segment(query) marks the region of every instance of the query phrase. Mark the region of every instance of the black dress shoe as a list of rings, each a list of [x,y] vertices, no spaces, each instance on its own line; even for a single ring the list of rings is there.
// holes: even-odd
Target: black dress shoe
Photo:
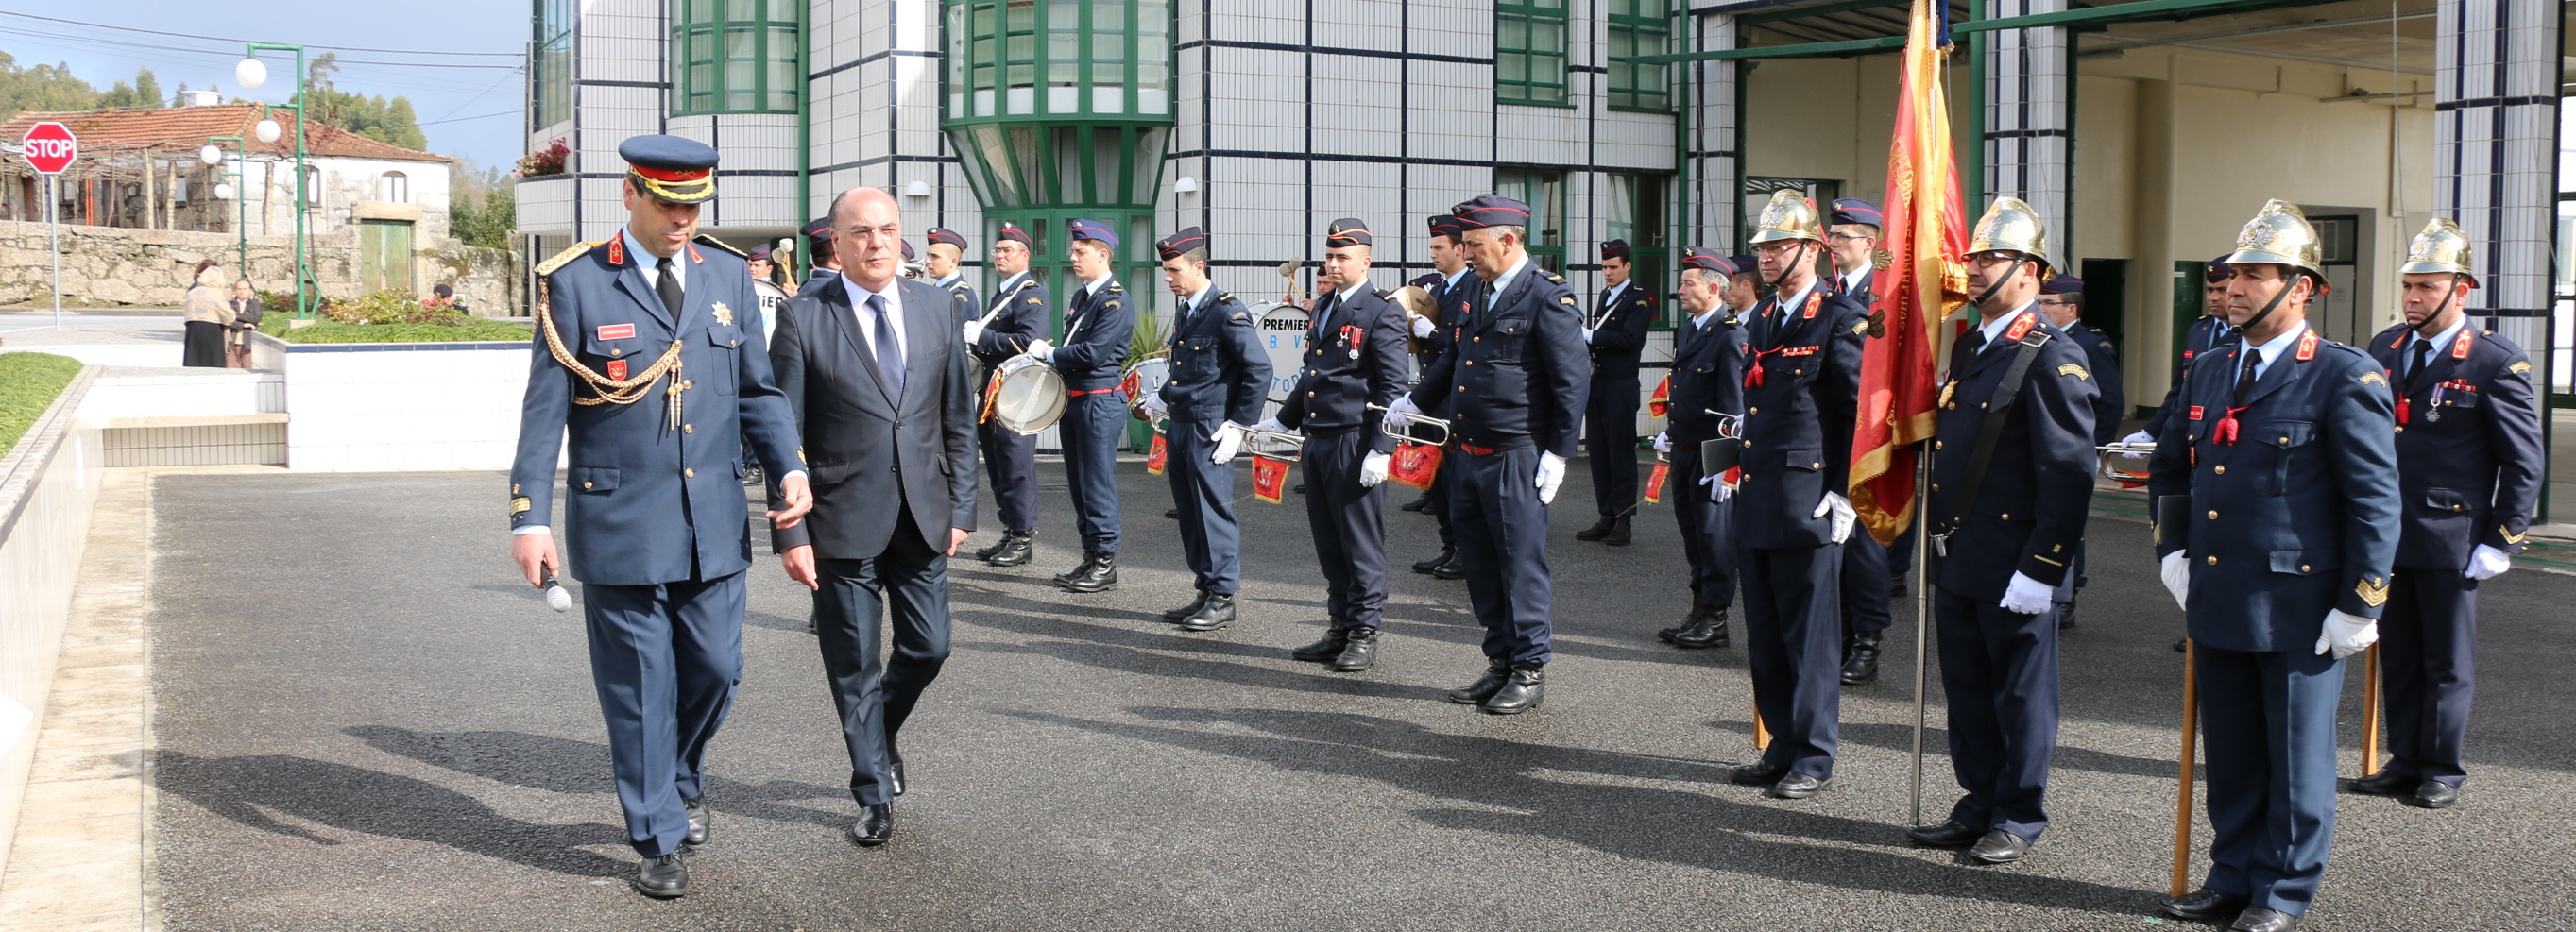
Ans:
[[[2246,897],[2232,897],[2216,893],[2204,887],[2182,897],[2164,899],[2159,905],[2160,910],[2168,915],[2187,920],[2213,921],[2227,918],[2243,910],[2247,902]]]
[[[1967,846],[1977,841],[1981,832],[1954,819],[1935,826],[1921,826],[1908,830],[1907,837],[1916,844],[1940,848],[1955,848]]]
[[[1210,593],[1205,601],[1197,611],[1180,620],[1179,627],[1182,631],[1202,632],[1220,629],[1232,623],[1236,617],[1236,601],[1232,595]]]
[[[683,800],[687,816],[687,831],[684,837],[684,844],[690,846],[704,845],[710,837],[711,813],[702,796]]]
[[[1578,540],[1587,541],[1600,541],[1609,536],[1615,526],[1616,520],[1615,516],[1609,516],[1605,515],[1588,528],[1577,532],[1576,536]]]
[[[1450,692],[1447,697],[1450,702],[1457,704],[1482,704],[1502,689],[1512,675],[1512,666],[1506,662],[1497,660],[1489,662],[1489,667],[1479,679],[1470,685]]]
[[[905,794],[907,785],[905,778],[904,763],[900,755],[889,751],[889,758],[888,778],[891,794],[898,797]]]
[[[1698,626],[1708,611],[1707,606],[1695,602],[1689,613],[1675,625],[1656,631],[1658,639],[1667,643],[1673,642],[1677,636]]]
[[[1412,501],[1406,503],[1401,506],[1401,510],[1408,512],[1423,512],[1429,507],[1431,500],[1430,494],[1427,492]]]
[[[1730,644],[1726,611],[1721,609],[1703,616],[1700,622],[1690,629],[1674,636],[1671,640],[1675,647],[1686,649],[1722,648]]]
[[[2172,649],[2174,653],[2187,653],[2188,649],[2189,637],[2184,637],[2173,642]]]
[[[1032,561],[1034,556],[1034,530],[1010,531],[1006,530],[1003,539],[998,545],[993,555],[984,559],[990,566],[1007,567],[1024,565]]]
[[[2076,601],[2068,601],[2055,603],[2057,614],[2057,629],[2066,630],[2075,626],[2074,621],[2076,609]]]
[[[745,488],[761,488],[766,484],[765,475],[761,467],[757,466],[750,466],[745,469],[742,484]]]
[[[1730,773],[1730,782],[1740,785],[1757,786],[1765,786],[1778,782],[1788,771],[1784,768],[1771,767],[1758,762],[1736,766]]]
[[[890,840],[894,827],[894,821],[889,804],[866,805],[864,814],[847,829],[846,835],[853,843],[863,847],[876,847]]]
[[[1431,574],[1435,579],[1446,580],[1460,580],[1464,578],[1466,572],[1453,554],[1450,559],[1434,568]]]
[[[1840,682],[1844,685],[1863,685],[1875,681],[1879,674],[1879,663],[1881,636],[1880,632],[1855,632],[1847,646],[1840,674]]]
[[[1307,486],[1303,483],[1299,483],[1294,486],[1292,491],[1295,494],[1303,495],[1307,493]]]
[[[2243,910],[2228,927],[2229,932],[2290,932],[2300,926],[2303,917],[2264,907],[2253,907]]]
[[[1164,515],[1167,519],[1178,520],[1180,515],[1178,509],[1176,508],[1167,509]]]
[[[2344,782],[2345,790],[2359,794],[2389,796],[2403,796],[2412,794],[2421,780],[2411,775],[2401,774],[2392,769],[2384,769],[2372,776],[2359,778]]]
[[[1438,567],[1453,560],[1455,555],[1455,547],[1444,547],[1435,557],[1414,562],[1411,566],[1415,573],[1428,575],[1434,573]]]
[[[2006,864],[2020,860],[2030,851],[2031,843],[2003,829],[1993,829],[1984,834],[1968,852],[1970,858],[1989,864]]]
[[[1373,667],[1375,654],[1380,643],[1380,630],[1373,628],[1356,628],[1349,632],[1343,650],[1330,661],[1328,668],[1334,672],[1348,673],[1365,671]]]
[[[2451,807],[2458,802],[2459,794],[2458,789],[2437,781],[2425,780],[2418,786],[2408,801],[2415,806],[2430,809],[2442,809]]]
[[[1178,622],[1196,613],[1206,605],[1211,594],[1201,589],[1192,602],[1184,606],[1163,611],[1161,615],[1164,620],[1172,622]]]
[[[676,851],[670,854],[644,860],[637,874],[630,882],[639,893],[658,899],[669,899],[684,896],[688,892],[689,872],[681,855]]]
[[[1504,685],[1480,704],[1480,710],[1488,714],[1501,715],[1517,714],[1540,707],[1543,703],[1545,679],[1543,665],[1535,663],[1516,663],[1511,665],[1509,675]]]
[[[1118,580],[1113,553],[1094,553],[1086,555],[1085,562],[1065,577],[1058,577],[1057,582],[1063,588],[1073,593],[1088,594],[1111,591],[1117,588]]]
[[[1897,572],[1892,574],[1891,579],[1890,594],[1891,598],[1906,598],[1908,593],[1907,580],[1907,572]]]
[[[1317,642],[1291,650],[1292,659],[1303,662],[1327,663],[1337,658],[1345,649],[1352,629],[1343,625],[1340,619],[1332,619],[1327,622],[1328,628],[1323,638]]]
[[[1004,535],[989,546],[977,549],[972,555],[977,561],[988,561],[1003,550],[1010,537],[1010,532],[1006,531]]]
[[[1830,778],[1821,779],[1791,770],[1770,786],[1766,795],[1782,799],[1807,799],[1827,791],[1832,786]]]
[[[1602,542],[1611,546],[1628,546],[1632,541],[1631,526],[1632,516],[1623,515],[1616,517],[1614,525],[1606,536],[1602,537]]]

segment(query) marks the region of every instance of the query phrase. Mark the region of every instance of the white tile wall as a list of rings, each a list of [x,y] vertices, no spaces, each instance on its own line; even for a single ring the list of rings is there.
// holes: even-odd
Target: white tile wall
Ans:
[[[2500,0],[2494,3],[2443,3],[2437,16],[2436,153],[2435,214],[2455,218],[2472,241],[2483,287],[2472,295],[2470,313],[2533,314],[2550,307],[2551,231],[2557,185],[2552,157],[2557,141],[2559,59],[2556,44],[2556,5],[2526,0]],[[2494,329],[2526,348],[2547,346],[2546,317],[2497,316]],[[2548,353],[2533,352],[2535,383],[2549,384]],[[2500,29],[2507,34],[2500,63],[2495,35]]]
[[[2064,256],[2070,166],[2067,134],[2070,115],[2067,84],[2070,35],[2064,28],[1995,31],[1988,54],[1986,168],[1985,190],[1997,196],[2016,196],[2030,203],[2041,216],[2051,256]],[[2017,16],[2056,12],[2066,9],[2066,0],[1997,0],[1996,16]],[[1983,197],[1966,209],[1981,214],[1986,205]]]

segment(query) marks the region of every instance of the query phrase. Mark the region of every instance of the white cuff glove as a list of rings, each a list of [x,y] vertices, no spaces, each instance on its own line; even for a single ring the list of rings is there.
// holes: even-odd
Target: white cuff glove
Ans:
[[[1426,339],[1430,337],[1437,327],[1428,317],[1417,316],[1412,318],[1410,326],[1412,337]]]
[[[963,324],[963,333],[964,341],[970,345],[978,342],[985,329],[985,323],[979,319],[970,319]]]
[[[2364,649],[2379,639],[2375,620],[2351,615],[2338,610],[2330,610],[2324,621],[2314,652],[2319,655],[2331,654],[2332,659],[2339,661]]]
[[[1563,479],[1565,459],[1551,452],[1543,452],[1536,471],[1534,484],[1538,492],[1539,499],[1543,505],[1551,503]]]
[[[1657,451],[1663,453],[1671,453],[1673,448],[1668,432],[1659,432],[1654,439],[1653,448]]]
[[[1034,339],[1029,343],[1026,352],[1042,360],[1051,360],[1055,348],[1043,339]]]
[[[1595,332],[1592,328],[1586,328],[1581,331],[1583,341],[1588,345],[1593,344]]]
[[[1141,406],[1148,417],[1154,420],[1168,420],[1169,412],[1168,404],[1157,395],[1148,395],[1141,401]]]
[[[1276,417],[1266,418],[1250,428],[1256,431],[1285,434],[1290,432]]]
[[[2157,441],[2143,429],[2122,438],[2120,442],[2124,445],[2152,445]],[[2137,452],[2127,452],[2120,455],[2126,459],[2144,459],[2146,454]]]
[[[1227,420],[1219,426],[1211,437],[1213,448],[1209,457],[1212,464],[1222,465],[1231,461],[1238,454],[1244,438],[1243,427]]]
[[[1386,480],[1390,475],[1391,454],[1373,451],[1365,456],[1360,467],[1359,480],[1362,488],[1372,488]]]
[[[2470,580],[2485,580],[2501,574],[2511,569],[2511,556],[2486,544],[2479,544],[2474,549],[2464,575]]]
[[[1722,503],[1731,498],[1734,488],[1723,481],[1723,474],[1711,474],[1705,476],[1700,480],[1700,484],[1710,486],[1710,500],[1715,503]]]
[[[1387,408],[1383,421],[1384,428],[1390,431],[1402,431],[1408,422],[1403,415],[1420,413],[1420,409],[1414,404],[1409,395],[1399,395]]]
[[[1837,493],[1827,492],[1810,517],[1824,517],[1831,513],[1832,526],[1831,541],[1837,544],[1845,542],[1849,537],[1856,522],[1856,512],[1844,496]]]
[[[2173,596],[2179,608],[2187,609],[2187,601],[2190,579],[2190,568],[2185,551],[2177,550],[2162,558],[2160,573],[2164,585]]]
[[[2053,605],[2054,588],[2031,578],[2019,572],[2015,572],[2010,579],[2007,590],[1999,604],[2004,610],[2029,615],[2036,615],[2048,611]]]

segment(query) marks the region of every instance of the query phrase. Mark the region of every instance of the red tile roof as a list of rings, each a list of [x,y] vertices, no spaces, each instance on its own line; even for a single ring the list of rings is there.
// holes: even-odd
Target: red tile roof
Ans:
[[[0,125],[0,143],[17,146],[34,123],[46,121],[62,122],[78,137],[82,151],[99,153],[148,149],[163,153],[193,153],[204,146],[210,136],[239,136],[249,155],[292,158],[296,119],[293,110],[267,111],[283,128],[277,143],[260,143],[253,130],[267,109],[257,103],[200,107],[122,109],[76,112],[24,112]],[[321,123],[308,123],[308,155],[434,162],[455,162],[451,157],[404,148]],[[228,153],[235,146],[225,142]]]

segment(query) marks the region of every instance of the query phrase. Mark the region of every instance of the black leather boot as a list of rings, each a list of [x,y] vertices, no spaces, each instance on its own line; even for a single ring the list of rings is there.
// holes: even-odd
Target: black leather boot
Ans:
[[[1878,667],[1881,639],[1880,632],[1854,632],[1845,653],[1845,660],[1840,673],[1840,680],[1843,685],[1861,685],[1874,682],[1878,676]]]
[[[1463,688],[1451,691],[1448,695],[1449,702],[1458,704],[1481,704],[1501,690],[1511,677],[1512,667],[1507,661],[1491,660],[1488,668],[1477,681]]]
[[[1605,515],[1585,530],[1577,532],[1576,536],[1578,540],[1587,541],[1602,541],[1610,535],[1617,521],[1616,517]]]
[[[1401,506],[1401,510],[1409,512],[1425,512],[1431,502],[1431,495],[1426,492],[1412,501],[1408,502]]]
[[[1460,580],[1464,578],[1465,572],[1454,551],[1449,553],[1449,559],[1434,568],[1430,574],[1436,579],[1443,580]]]
[[[2076,602],[2071,600],[2054,604],[2058,615],[2057,626],[2059,630],[2070,629],[2075,626],[2074,620],[2076,609]]]
[[[1235,599],[1233,595],[1208,593],[1205,600],[1195,612],[1179,621],[1180,630],[1197,632],[1212,631],[1225,627],[1237,618]]]
[[[1003,538],[992,556],[985,558],[988,564],[997,567],[1007,567],[1024,565],[1032,561],[1034,554],[1034,530],[1006,531]]]
[[[1671,641],[1677,648],[1691,649],[1719,648],[1729,646],[1730,638],[1725,609],[1718,609],[1703,616],[1700,622],[1690,629],[1675,636]]]
[[[1480,709],[1487,714],[1506,715],[1516,714],[1540,707],[1544,696],[1544,673],[1542,665],[1534,663],[1518,663],[1510,666],[1507,682],[1481,704]]]
[[[1007,529],[1003,536],[990,546],[977,549],[972,555],[977,561],[988,561],[1004,550],[1010,538],[1011,533]]]
[[[1892,599],[1899,599],[1907,597],[1908,591],[1907,580],[1908,572],[1898,571],[1891,574],[1890,595]]]
[[[1614,525],[1606,536],[1602,539],[1603,543],[1612,546],[1628,546],[1632,541],[1631,528],[1632,516],[1622,515],[1615,518]]]
[[[1414,572],[1427,575],[1434,574],[1441,565],[1451,562],[1455,556],[1455,547],[1444,547],[1435,557],[1414,562],[1411,566]]]
[[[1085,561],[1066,577],[1058,577],[1058,584],[1070,592],[1085,594],[1104,592],[1116,589],[1118,582],[1113,553],[1093,553],[1086,555]]]
[[[1346,626],[1340,618],[1328,619],[1328,628],[1323,638],[1315,643],[1294,649],[1291,653],[1292,659],[1303,662],[1328,663],[1340,656],[1347,644],[1352,628]]]
[[[1160,615],[1164,620],[1177,623],[1200,611],[1207,603],[1211,594],[1201,589],[1192,602],[1184,606],[1163,611]]]
[[[1380,643],[1380,630],[1373,628],[1356,628],[1349,630],[1344,648],[1329,664],[1330,671],[1347,673],[1364,671],[1373,667],[1375,654]]]
[[[1659,640],[1670,643],[1678,636],[1698,626],[1709,611],[1706,605],[1695,602],[1690,612],[1675,625],[1658,630],[1657,635]]]

